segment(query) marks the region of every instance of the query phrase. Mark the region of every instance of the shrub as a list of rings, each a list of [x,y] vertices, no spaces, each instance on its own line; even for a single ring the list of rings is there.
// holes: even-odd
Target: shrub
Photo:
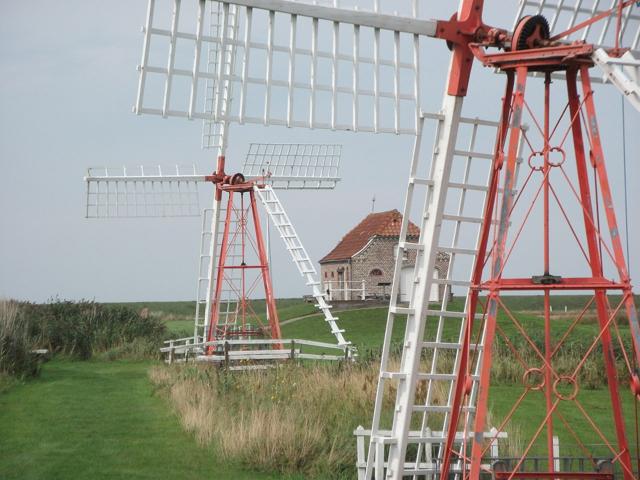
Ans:
[[[33,344],[27,319],[23,316],[19,314],[19,305],[13,301],[0,301],[0,375],[4,374],[22,378],[37,375],[39,368],[39,362],[36,356],[32,352]],[[3,380],[3,384],[9,383]]]
[[[135,340],[144,339],[158,347],[165,333],[165,328],[161,320],[152,316],[140,315],[135,309],[119,306],[107,306],[87,301],[78,302],[62,301],[54,301],[42,305],[24,304],[23,314],[30,319],[33,334],[36,344],[42,348],[46,348],[55,353],[63,353],[79,359],[88,359],[95,353],[105,352],[112,349],[121,349]]]

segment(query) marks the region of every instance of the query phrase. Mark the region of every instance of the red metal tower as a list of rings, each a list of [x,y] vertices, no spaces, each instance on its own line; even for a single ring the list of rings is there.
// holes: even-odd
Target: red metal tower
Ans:
[[[528,397],[538,395],[545,408],[541,420],[535,420],[535,433],[524,441],[524,448],[516,464],[498,466],[493,471],[495,478],[611,478],[615,468],[625,480],[636,479],[621,400],[621,388],[631,388],[633,396],[640,400],[640,328],[618,228],[598,125],[590,76],[594,47],[588,44],[557,44],[550,40],[548,23],[540,16],[522,18],[511,40],[511,51],[488,55],[480,45],[470,45],[471,51],[486,65],[505,72],[507,80],[479,251],[472,279],[469,310],[440,474],[440,478],[447,479],[453,462],[462,462],[462,478],[479,479],[483,471],[482,465],[492,439],[484,435],[491,398],[490,379],[496,338],[503,341],[522,370],[522,393],[498,427],[501,432]],[[584,391],[580,378],[585,363],[597,355],[602,355],[616,440],[609,439],[582,402]],[[507,278],[503,275],[535,206],[542,201],[542,234],[543,265],[531,265],[531,271],[539,273],[527,278]],[[576,242],[563,247],[579,249],[589,267],[585,276],[562,277],[549,259],[552,246],[553,208],[569,227]],[[511,291],[543,293],[544,348],[535,343],[534,336],[512,312],[501,295]],[[588,472],[556,472],[553,439],[555,431],[567,431],[594,465]],[[563,292],[593,292],[582,311],[564,332],[552,327],[551,294]],[[594,304],[599,330],[592,342],[582,350],[571,368],[558,365],[557,354],[569,345],[576,328]],[[604,455],[611,463],[597,472],[599,458],[586,444],[583,433],[572,429],[571,420],[573,414],[587,423],[604,447]],[[524,95],[534,73],[544,78],[544,105],[539,119]],[[528,175],[516,195],[516,162],[520,137],[524,135],[529,162]],[[536,473],[523,474],[521,468],[533,449],[545,452],[546,459]],[[569,200],[560,198],[559,193],[563,188],[569,191],[581,213],[580,226],[573,223],[568,212]],[[558,73],[566,85],[566,99],[551,98],[551,78]],[[511,325],[532,356],[526,356],[516,346],[514,335],[508,335],[499,321],[499,313]],[[480,375],[474,418],[469,417],[472,377],[478,366]],[[475,434],[459,448],[454,446],[456,433],[462,425],[469,425]],[[624,342],[617,323],[623,311],[630,329],[630,344]],[[484,331],[483,353],[479,361],[474,355],[479,344],[478,331]],[[523,118],[527,115],[534,122],[533,135],[523,131]],[[513,235],[511,226],[520,209],[524,218]],[[616,279],[606,278],[605,265],[608,261],[615,269]],[[557,118],[553,117],[553,103],[564,106]],[[522,194],[526,188],[533,189],[533,198],[528,202]]]
[[[216,190],[216,201],[221,202],[225,205],[224,226],[221,241],[218,247],[218,257],[211,312],[207,332],[207,341],[255,337],[282,338],[269,269],[268,258],[262,231],[254,190],[257,182],[245,180],[243,174],[227,175],[224,172],[225,157],[221,156],[218,160],[218,167],[216,173],[206,179],[214,183]],[[251,296],[260,285],[264,290],[264,294],[268,324],[264,325],[260,317],[255,311],[250,300]],[[225,290],[229,295],[222,297]],[[273,348],[280,348],[276,343]]]

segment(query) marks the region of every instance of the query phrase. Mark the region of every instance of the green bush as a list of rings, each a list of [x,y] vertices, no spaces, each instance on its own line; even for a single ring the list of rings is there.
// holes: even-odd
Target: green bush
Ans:
[[[53,301],[46,304],[24,304],[21,311],[29,320],[35,342],[40,348],[45,348],[54,353],[62,353],[78,359],[88,359],[94,354],[123,346],[137,339],[146,339],[154,343],[159,347],[165,332],[164,324],[157,318],[147,315],[141,315],[134,309],[122,306],[108,306],[88,301],[75,302],[65,301]]]
[[[22,378],[37,375],[39,368],[39,362],[36,356],[32,353],[33,347],[33,341],[28,322],[20,313],[19,303],[12,301],[0,301],[0,376],[10,375],[15,377]]]
[[[48,349],[51,355],[57,353],[83,360],[88,359],[99,353],[104,359],[129,358],[142,359],[156,356],[166,332],[164,324],[159,318],[140,314],[133,308],[122,306],[108,306],[88,301],[74,302],[57,300],[44,304],[23,303],[12,301],[0,301],[0,374],[20,378],[37,375],[41,359],[32,350],[37,349]]]

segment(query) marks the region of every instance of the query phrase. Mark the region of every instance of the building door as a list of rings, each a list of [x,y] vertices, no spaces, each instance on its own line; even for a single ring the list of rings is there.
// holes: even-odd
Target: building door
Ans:
[[[409,302],[410,295],[414,277],[414,266],[407,266],[402,268],[401,272],[400,293],[400,302]],[[438,283],[433,282],[430,290],[429,299],[430,302],[439,302],[440,300],[439,296],[440,286]],[[434,269],[433,276],[434,280],[439,278],[438,269]]]
[[[337,272],[338,275],[337,286],[338,291],[340,292],[338,297],[335,297],[341,300],[348,300],[345,282],[344,268],[339,268]]]

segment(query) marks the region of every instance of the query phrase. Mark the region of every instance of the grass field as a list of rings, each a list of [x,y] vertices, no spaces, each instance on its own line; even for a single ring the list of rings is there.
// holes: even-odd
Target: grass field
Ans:
[[[171,478],[176,480],[197,478],[236,479],[266,479],[285,478],[280,475],[254,472],[216,460],[215,447],[199,446],[193,435],[185,432],[178,418],[164,397],[155,393],[146,373],[157,362],[111,361],[72,361],[56,359],[44,365],[40,377],[23,383],[0,377],[0,479],[42,479]],[[363,359],[381,346],[387,314],[386,308],[371,308],[336,313],[348,339],[356,345]],[[282,327],[284,337],[312,339],[335,342],[320,315],[304,317],[314,312],[314,305],[295,299],[278,300],[281,321],[305,316]],[[192,333],[194,303],[189,302],[151,303],[128,304],[138,309],[148,308],[151,314],[163,319],[174,337]],[[579,399],[610,439],[613,435],[606,388],[581,391]],[[518,435],[525,438],[532,434],[542,419],[537,413],[544,400],[539,392],[532,392],[514,417]],[[499,423],[521,391],[522,387],[500,384],[492,387],[491,406],[493,424]],[[524,297],[510,297],[504,301],[515,311],[524,311],[517,316],[527,330],[540,332],[543,320],[534,312],[538,300]],[[635,420],[632,397],[627,386],[622,386],[621,393],[630,442],[634,443]],[[588,342],[593,339],[597,330],[593,321],[587,321],[575,330],[577,341]],[[563,313],[565,303],[571,311],[583,307],[586,298],[566,297],[557,301],[556,310]],[[566,418],[575,429],[585,432],[592,431],[582,417],[563,408]],[[554,334],[559,335],[568,327],[570,320],[559,313],[554,319]],[[450,322],[445,327],[443,339],[456,339],[459,323]],[[402,341],[404,318],[397,318],[393,337],[395,344]],[[509,335],[515,332],[514,324],[503,314],[498,322]],[[587,442],[602,443],[595,433],[586,434]],[[570,445],[573,439],[561,434],[561,445]],[[628,339],[628,327],[621,325],[623,339]],[[255,308],[261,314],[264,310],[257,301]],[[347,430],[363,420],[359,417]]]
[[[176,338],[189,336],[193,335],[194,318],[196,306],[195,302],[131,302],[127,303],[119,303],[110,305],[127,306],[140,310],[147,308],[151,315],[157,316],[163,319],[171,335]],[[309,303],[297,298],[290,299],[277,299],[278,312],[280,321],[284,321],[289,319],[311,314],[317,311],[313,303]],[[256,313],[264,320],[265,316],[265,306],[264,301],[252,301],[251,306]]]
[[[4,480],[44,479],[48,480],[87,479],[186,479],[217,478],[225,480],[270,480],[282,477],[247,471],[218,463],[212,451],[198,446],[194,438],[183,431],[176,417],[161,398],[155,395],[147,377],[147,371],[152,362],[98,362],[94,361],[78,362],[55,360],[44,366],[41,377],[20,385],[15,385],[7,392],[0,395],[0,477]]]

